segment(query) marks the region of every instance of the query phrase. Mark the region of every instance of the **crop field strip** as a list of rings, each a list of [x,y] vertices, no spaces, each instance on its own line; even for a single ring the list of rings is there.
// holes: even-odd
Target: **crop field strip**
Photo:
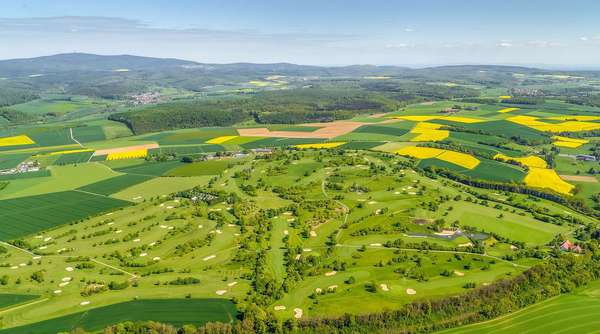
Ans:
[[[0,200],[0,221],[2,221],[2,228],[0,232],[0,240],[10,240],[64,224],[111,210],[130,205],[130,202],[77,191],[68,191],[13,199]]]
[[[127,188],[135,185],[149,180],[153,178],[153,176],[149,176],[136,174],[125,174],[111,178],[87,185],[76,189],[82,191],[95,194],[106,196],[116,193]]]
[[[80,328],[90,331],[96,331],[114,323],[128,321],[156,321],[181,326],[187,324],[200,325],[209,322],[218,322],[230,323],[236,318],[237,312],[234,304],[226,299],[145,299],[119,303],[47,320],[29,325],[0,330],[0,334],[47,334],[53,332],[71,331],[76,328]]]

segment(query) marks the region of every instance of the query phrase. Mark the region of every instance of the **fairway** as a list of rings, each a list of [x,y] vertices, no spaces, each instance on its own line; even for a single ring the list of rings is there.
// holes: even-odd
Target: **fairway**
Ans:
[[[229,323],[235,321],[237,312],[235,306],[231,301],[224,299],[151,299],[147,300],[139,300],[115,304],[40,322],[29,325],[0,330],[0,334],[45,334],[71,330],[76,328],[80,328],[90,331],[95,331],[116,323],[127,321],[146,321],[151,320],[180,326],[186,324],[200,325],[209,322],[222,322]]]
[[[0,201],[0,219],[2,226],[0,230],[0,240],[9,240],[17,238],[74,221],[129,205],[129,202],[76,191],[60,192]]]

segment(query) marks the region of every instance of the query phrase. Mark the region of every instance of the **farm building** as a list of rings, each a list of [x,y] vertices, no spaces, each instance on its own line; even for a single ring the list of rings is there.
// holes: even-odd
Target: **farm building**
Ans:
[[[596,160],[595,156],[589,155],[580,154],[576,155],[576,157],[577,160],[588,161],[596,161]]]
[[[582,252],[582,248],[579,246],[572,243],[568,240],[566,240],[560,245],[560,249],[564,251],[569,251],[577,253],[581,253]]]

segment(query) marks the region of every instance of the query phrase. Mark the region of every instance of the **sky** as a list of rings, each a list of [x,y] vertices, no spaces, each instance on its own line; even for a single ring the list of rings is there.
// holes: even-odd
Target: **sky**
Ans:
[[[342,65],[361,64],[419,66],[458,64],[489,64],[576,68],[600,68],[600,1],[596,0],[384,0],[223,0],[219,1],[187,0],[105,0],[101,1],[71,0],[11,0],[0,2],[0,59],[24,58],[71,52],[81,52],[101,54],[126,54],[184,59],[207,63],[253,62],[258,63],[286,62],[313,65]]]

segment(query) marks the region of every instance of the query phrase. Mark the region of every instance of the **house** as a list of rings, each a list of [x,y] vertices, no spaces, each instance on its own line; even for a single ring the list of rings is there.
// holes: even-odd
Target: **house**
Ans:
[[[571,249],[574,245],[568,240],[566,240],[560,245],[560,249],[564,251],[570,251]]]
[[[560,245],[560,249],[564,251],[568,251],[576,253],[582,253],[583,251],[583,249],[579,246],[572,243],[568,240],[566,240]]]

